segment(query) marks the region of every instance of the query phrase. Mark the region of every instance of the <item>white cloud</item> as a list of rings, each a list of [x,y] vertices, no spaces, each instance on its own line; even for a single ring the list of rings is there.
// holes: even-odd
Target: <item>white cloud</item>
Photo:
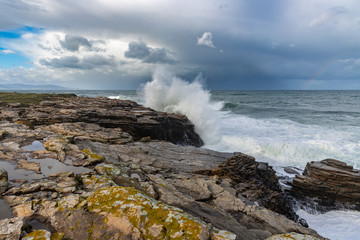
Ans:
[[[289,44],[290,49],[291,48],[296,47],[296,45],[294,44]]]
[[[210,32],[204,32],[202,36],[203,37],[198,38],[197,40],[197,44],[200,45],[209,46],[207,47],[215,48],[215,47],[212,41],[212,33]]]
[[[338,16],[346,13],[347,12],[346,8],[342,7],[335,7],[328,9],[328,10],[320,15],[320,16],[313,19],[308,23],[309,27],[313,27],[325,24],[333,20]]]
[[[3,49],[5,50],[0,50],[0,53],[3,54],[14,54],[15,52],[15,51],[7,49]]]

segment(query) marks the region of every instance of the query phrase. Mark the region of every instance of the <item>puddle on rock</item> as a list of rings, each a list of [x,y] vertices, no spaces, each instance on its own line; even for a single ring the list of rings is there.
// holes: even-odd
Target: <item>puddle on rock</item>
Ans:
[[[5,169],[8,173],[8,178],[10,181],[15,179],[28,180],[39,179],[43,178],[43,175],[35,173],[34,171],[26,170],[27,169],[17,168],[17,167],[16,163],[11,162],[3,161],[0,160],[0,169]]]
[[[36,162],[40,163],[41,172],[44,177],[48,177],[49,175],[56,174],[63,172],[72,172],[76,174],[79,174],[92,171],[91,169],[84,167],[76,167],[69,164],[69,165],[63,163],[57,160],[52,158],[36,159],[30,157],[30,153],[27,153],[26,155],[28,162]],[[41,150],[46,150],[43,146],[43,144],[39,141],[35,141],[30,145],[28,145],[21,148],[29,152]]]
[[[0,220],[7,218],[11,218],[14,217],[14,216],[10,207],[3,199],[0,199]]]
[[[31,182],[34,180],[41,179],[53,174],[57,174],[63,172],[72,172],[78,174],[93,171],[89,168],[83,167],[77,167],[65,164],[61,162],[56,159],[51,158],[39,159],[34,159],[30,157],[30,152],[40,150],[45,150],[45,149],[40,141],[35,141],[30,145],[25,146],[21,148],[29,153],[25,154],[28,162],[39,162],[41,170],[41,175],[33,171],[21,168],[17,168],[17,161],[12,162],[0,160],[0,169],[5,169],[8,173],[8,178],[9,182],[16,186],[20,185],[25,182],[20,180],[26,180],[27,182]],[[0,219],[8,218],[13,217],[11,209],[7,203],[2,199],[0,199]]]
[[[33,141],[32,144],[24,146],[24,147],[21,148],[26,151],[31,151],[46,150],[43,145],[40,141]]]
[[[50,175],[59,173],[64,172],[72,172],[76,174],[79,174],[92,171],[91,169],[84,167],[78,167],[67,165],[55,159],[50,158],[40,159],[33,159],[28,156],[27,155],[29,163],[30,162],[39,162],[40,164],[41,171],[43,175],[43,176],[47,177]]]

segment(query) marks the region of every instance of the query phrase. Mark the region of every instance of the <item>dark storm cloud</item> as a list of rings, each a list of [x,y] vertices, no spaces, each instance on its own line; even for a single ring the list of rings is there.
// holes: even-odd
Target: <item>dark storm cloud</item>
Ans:
[[[133,41],[129,43],[129,46],[127,51],[125,51],[124,55],[126,58],[130,58],[142,60],[142,62],[147,63],[157,63],[170,64],[174,64],[176,61],[170,56],[174,54],[169,50],[165,48],[154,48],[148,47],[146,43],[142,41],[138,41],[138,42]]]
[[[45,54],[35,58],[36,62],[40,57],[42,65],[60,69],[64,68],[88,70],[117,65],[121,71],[123,79],[129,79],[135,73],[134,69],[141,69],[141,77],[150,77],[153,63],[166,65],[178,74],[192,79],[201,71],[206,76],[208,88],[260,89],[287,88],[290,82],[298,82],[301,88],[301,81],[305,82],[312,79],[321,78],[324,84],[333,79],[358,79],[360,75],[357,59],[360,55],[360,6],[357,0],[347,0],[339,1],[333,0],[323,1],[301,0],[297,1],[279,0],[270,1],[266,0],[251,1],[241,0],[204,0],[194,1],[174,0],[170,2],[165,0],[141,1],[91,1],[53,0],[38,0],[28,1],[22,0],[0,1],[0,28],[15,29],[12,25],[29,25],[67,34],[61,41],[57,55],[47,59],[46,49],[40,52]],[[216,48],[196,45],[199,38],[208,32],[214,36]],[[106,56],[110,52],[115,55],[117,63],[124,59],[138,59],[130,65],[116,64]],[[84,56],[99,46],[105,50],[96,52],[104,57],[92,59]],[[10,45],[1,47],[25,53],[28,46],[16,49]],[[104,76],[115,83],[118,79],[118,73],[114,73]],[[92,39],[104,39],[104,44],[97,44]],[[112,40],[119,40],[122,45],[116,46]],[[61,54],[68,54],[69,50],[74,56],[66,57]],[[133,41],[129,43],[129,39],[143,39],[143,41]],[[211,46],[210,41],[199,41],[207,44]],[[49,53],[56,46],[47,48]],[[92,74],[88,74],[86,78],[91,78]],[[167,46],[158,48],[150,46]],[[137,88],[135,82],[133,88]]]
[[[107,58],[103,56],[99,55],[92,55],[94,56],[85,57],[81,59],[75,56],[66,56],[59,58],[55,58],[50,60],[44,59],[40,60],[40,64],[51,67],[56,68],[60,68],[81,69],[91,69],[98,68],[106,66],[114,66],[115,62],[113,58]]]
[[[149,56],[150,54],[150,49],[145,42],[141,41],[137,42],[134,41],[129,43],[129,46],[127,51],[125,51],[124,56],[127,58],[143,59]]]
[[[79,51],[80,47],[86,47],[87,49],[91,49],[92,45],[92,43],[86,38],[80,36],[76,36],[67,34],[65,37],[64,41],[60,41],[61,46],[66,49],[70,51]]]

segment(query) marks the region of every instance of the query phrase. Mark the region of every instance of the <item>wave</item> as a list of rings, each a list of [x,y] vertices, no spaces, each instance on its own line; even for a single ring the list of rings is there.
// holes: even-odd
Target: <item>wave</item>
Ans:
[[[266,118],[257,116],[247,116],[243,114],[244,106],[239,103],[211,101],[211,93],[203,88],[201,75],[197,77],[193,82],[188,82],[164,70],[160,69],[155,71],[151,82],[146,83],[141,91],[142,101],[145,105],[159,111],[184,114],[194,123],[196,132],[201,136],[205,143],[204,147],[223,152],[242,152],[252,155],[260,161],[268,162],[274,166],[292,166],[304,168],[307,162],[321,160],[327,158],[334,158],[346,162],[355,167],[359,167],[360,163],[358,159],[360,155],[360,137],[356,133],[360,131],[360,126],[328,125],[320,125],[315,122],[317,118],[313,117],[314,121],[303,122],[289,119],[289,111],[286,110],[287,116],[272,114]],[[332,115],[333,120],[336,120],[336,115]]]
[[[238,104],[226,102],[226,103],[223,104],[223,106],[222,110],[229,110],[236,109],[238,106]]]
[[[360,156],[360,151],[358,143],[360,139],[353,127],[335,127],[331,129],[322,126],[301,124],[287,119],[257,119],[231,113],[227,113],[221,120],[221,139],[217,143],[204,146],[219,151],[233,152],[238,151],[252,155],[260,161],[268,162],[275,166],[295,166],[300,168],[304,168],[307,162],[321,160],[327,158],[334,158],[346,162],[355,167],[359,166],[358,156]]]
[[[145,84],[140,93],[143,97],[143,101],[145,106],[161,111],[172,113],[178,113],[186,115],[195,126],[195,130],[202,138],[207,145],[217,141],[220,138],[219,133],[219,122],[222,114],[220,110],[223,106],[222,102],[212,102],[210,99],[211,96],[209,91],[205,90],[202,84],[203,80],[200,73],[192,82],[188,82],[163,69],[158,69],[153,73],[152,81]]]

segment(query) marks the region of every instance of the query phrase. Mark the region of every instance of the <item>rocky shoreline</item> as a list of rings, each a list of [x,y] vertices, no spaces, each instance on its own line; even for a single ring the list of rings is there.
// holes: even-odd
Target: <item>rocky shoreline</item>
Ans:
[[[204,143],[195,132],[193,125],[185,116],[158,112],[130,101],[112,100],[104,98],[83,98],[72,96],[60,96],[55,99],[41,101],[34,103],[4,103],[0,108],[0,167],[7,171],[0,171],[1,210],[5,213],[5,207],[11,209],[10,215],[0,221],[0,239],[226,239],[324,239],[311,229],[295,214],[290,203],[290,195],[281,190],[278,180],[272,167],[265,163],[256,162],[254,158],[242,153],[222,153],[198,147]]]

